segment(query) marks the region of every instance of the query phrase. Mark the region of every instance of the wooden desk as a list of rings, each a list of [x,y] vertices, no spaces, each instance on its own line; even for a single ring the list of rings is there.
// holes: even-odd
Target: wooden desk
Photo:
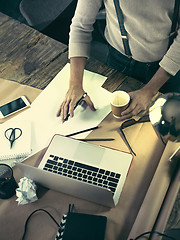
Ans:
[[[0,58],[0,77],[6,79],[16,81],[20,83],[39,88],[40,89],[44,89],[47,85],[54,77],[63,67],[67,61],[67,46],[50,38],[27,26],[16,21],[1,13],[0,16]]]
[[[11,80],[34,87],[41,89],[44,89],[49,83],[68,61],[68,50],[67,46],[44,35],[32,28],[18,22],[1,13],[0,14],[0,77],[6,79]],[[111,91],[115,90],[128,77],[110,68],[94,59],[89,59],[86,66],[86,69],[99,73],[108,77],[108,81],[104,85],[105,88]],[[139,88],[143,84],[130,78],[128,78],[128,84],[126,81],[121,87],[127,91]]]
[[[25,25],[11,19],[5,15],[0,14],[0,77],[41,89],[44,89],[47,85],[63,67],[68,60],[67,57],[67,46],[64,45],[48,37]],[[103,207],[89,204],[87,208],[83,201],[77,200],[73,198],[75,204],[78,210],[82,212],[88,212],[100,214],[105,214],[108,218],[108,237],[110,235],[110,231],[113,231],[113,236],[118,236],[118,239],[126,239],[128,234],[126,229],[130,229],[137,213],[132,204],[129,205],[129,214],[132,214],[132,219],[130,220],[128,215],[121,223],[121,211],[116,209],[109,211]],[[143,84],[118,72],[93,59],[89,59],[86,66],[86,69],[108,76],[108,79],[103,86],[110,91],[120,88],[128,91],[137,89]],[[73,199],[69,197],[65,200],[63,194],[50,191],[44,191],[44,196],[36,203],[26,206],[18,207],[21,215],[25,213],[26,217],[20,221],[21,225],[28,215],[33,210],[37,208],[37,206],[42,207],[50,207],[48,203],[43,199],[51,199],[50,203],[57,207],[54,211],[57,217],[61,217],[61,210],[65,210],[60,206],[57,203],[63,204],[67,206],[67,201]],[[9,201],[13,207],[17,207],[17,203],[14,203],[15,197],[11,198],[13,199],[1,201],[1,203],[6,211],[8,211]],[[113,228],[113,224],[114,222],[118,223],[118,216],[112,217],[119,213],[119,220],[121,229]],[[126,204],[127,200],[125,197],[121,199],[121,204]],[[13,216],[14,208],[12,210],[12,219],[15,220],[19,216]],[[128,181],[125,191],[127,191],[130,184]],[[17,230],[22,232],[23,225]],[[107,117],[106,121],[109,122],[111,119]],[[7,213],[1,210],[1,214],[5,214]],[[107,240],[115,240],[109,237]],[[7,239],[4,235],[2,240]],[[138,194],[133,196],[139,198]],[[62,197],[62,202],[60,201]],[[123,230],[124,227],[126,231]]]

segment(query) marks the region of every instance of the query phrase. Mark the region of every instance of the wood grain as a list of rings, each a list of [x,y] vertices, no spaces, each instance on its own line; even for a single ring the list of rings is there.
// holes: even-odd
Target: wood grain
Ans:
[[[6,79],[15,81],[42,89],[46,86],[63,67],[67,61],[67,46],[50,38],[35,30],[21,23],[10,18],[3,14],[0,14],[0,77]]]

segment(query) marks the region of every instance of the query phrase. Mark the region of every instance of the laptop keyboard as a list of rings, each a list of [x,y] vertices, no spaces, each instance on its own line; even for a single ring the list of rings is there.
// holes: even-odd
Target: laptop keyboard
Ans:
[[[118,183],[120,178],[120,174],[118,173],[113,172],[100,168],[95,167],[64,158],[58,156],[50,155],[43,169],[51,172],[71,178],[91,184],[104,188],[110,189],[114,195]]]

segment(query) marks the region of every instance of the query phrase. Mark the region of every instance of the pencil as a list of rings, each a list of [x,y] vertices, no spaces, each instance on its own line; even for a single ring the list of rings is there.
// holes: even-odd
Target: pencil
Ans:
[[[97,126],[90,128],[76,132],[70,134],[64,135],[67,137],[74,136],[75,135],[89,131],[94,130],[98,128],[98,126]]]
[[[86,141],[112,141],[116,139],[112,138],[93,138],[95,139],[91,138],[93,139],[79,139],[77,140]]]

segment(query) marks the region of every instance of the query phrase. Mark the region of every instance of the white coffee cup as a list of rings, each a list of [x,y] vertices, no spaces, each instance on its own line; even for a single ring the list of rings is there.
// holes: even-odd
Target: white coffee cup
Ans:
[[[116,91],[112,93],[111,103],[111,107],[112,111],[114,117],[119,118],[121,117],[121,113],[128,107],[130,101],[130,97],[128,93],[124,91]]]

